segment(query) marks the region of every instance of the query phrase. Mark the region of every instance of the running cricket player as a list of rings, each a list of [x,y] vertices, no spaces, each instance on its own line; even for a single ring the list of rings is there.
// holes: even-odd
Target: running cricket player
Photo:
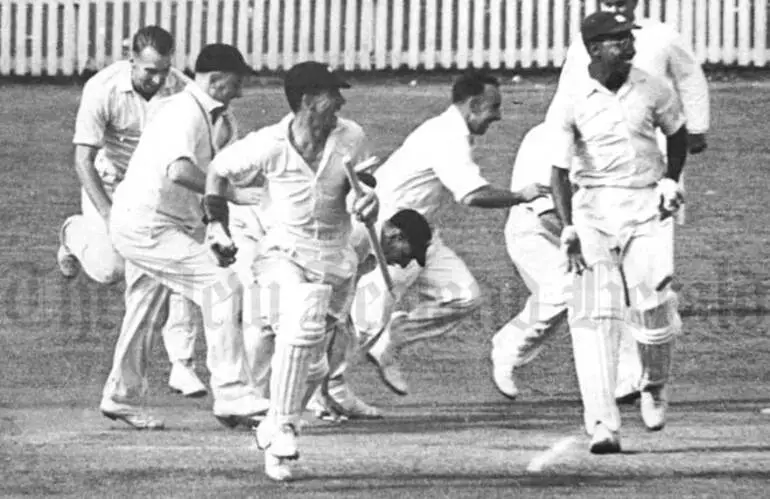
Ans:
[[[256,396],[245,363],[241,323],[242,287],[234,271],[220,266],[203,242],[205,229],[201,204],[208,165],[216,153],[238,136],[235,120],[228,108],[231,101],[240,96],[243,78],[252,72],[237,49],[229,45],[211,44],[202,49],[195,62],[195,80],[182,91],[170,97],[147,124],[132,156],[125,178],[116,189],[111,210],[109,231],[115,248],[125,260],[126,286],[126,309],[115,351],[112,368],[104,388],[100,409],[106,417],[122,421],[136,428],[158,429],[164,427],[164,422],[140,409],[145,390],[147,354],[156,325],[162,322],[172,291],[183,295],[202,308],[214,414],[224,425],[254,424],[253,416],[265,411],[265,401]],[[226,199],[241,204],[252,204],[261,200],[261,191],[230,189]]]
[[[264,451],[266,475],[275,480],[289,480],[292,476],[291,461],[299,457],[297,433],[300,416],[310,397],[328,373],[326,347],[337,322],[348,318],[357,262],[350,240],[352,211],[360,221],[369,222],[377,218],[378,203],[373,191],[359,197],[352,193],[345,166],[347,159],[357,163],[366,158],[366,138],[359,124],[336,116],[345,102],[339,90],[350,86],[326,66],[315,62],[303,62],[292,67],[285,76],[284,87],[291,113],[278,123],[250,134],[221,152],[209,169],[204,200],[208,221],[207,242],[224,264],[232,263],[235,247],[228,231],[228,206],[223,195],[231,185],[250,186],[263,181],[269,202],[270,227],[262,240],[262,248],[254,267],[259,286],[261,320],[275,332],[275,346],[270,369],[270,405],[267,416],[256,430],[257,446]]]
[[[639,0],[599,0],[600,11],[624,15],[640,27],[634,31],[636,54],[632,61],[634,66],[652,75],[665,80],[679,97],[687,121],[689,154],[698,154],[706,149],[710,115],[708,82],[702,69],[690,48],[691,42],[684,40],[674,28],[657,20],[634,18]],[[630,402],[639,397],[638,382],[641,370],[634,340],[630,334],[622,334],[621,339],[620,359],[616,397],[620,402]],[[559,80],[559,85],[572,85],[580,73],[584,73],[590,59],[582,39],[578,36],[570,46]],[[658,143],[662,152],[666,154],[666,139],[662,133],[658,133]],[[674,218],[665,221],[671,234],[671,243],[674,243]],[[677,212],[676,220],[683,224],[685,206]]]
[[[569,86],[561,86],[548,111],[555,128],[552,147],[556,154],[552,176],[553,200],[564,226],[560,239],[568,260],[568,269],[577,273],[569,306],[569,319],[576,368],[584,409],[585,430],[592,436],[590,451],[597,454],[620,452],[620,415],[614,396],[618,358],[619,334],[626,327],[637,341],[641,363],[641,416],[647,428],[654,431],[664,428],[668,397],[667,390],[675,336],[682,330],[676,294],[670,287],[673,270],[673,253],[669,235],[661,221],[670,218],[683,202],[678,182],[687,154],[687,129],[678,97],[665,82],[631,65],[634,51],[633,22],[621,14],[597,12],[582,21],[581,34],[591,59],[586,71]],[[656,141],[656,128],[660,128],[667,137],[667,165]],[[571,180],[579,187],[573,196]]]
[[[89,277],[102,284],[116,283],[124,278],[124,261],[112,245],[108,229],[113,193],[125,175],[130,160],[151,110],[164,98],[182,91],[189,82],[188,78],[171,66],[174,44],[171,34],[156,25],[142,28],[133,36],[131,60],[115,62],[92,77],[84,87],[77,116],[73,141],[75,148],[75,167],[82,186],[81,199],[82,213],[68,218],[61,227],[57,260],[61,273],[68,278],[74,278],[82,268]],[[170,298],[168,317],[163,333],[163,340],[172,365],[169,382],[172,389],[190,397],[206,395],[206,388],[195,373],[193,361],[196,337],[203,327],[199,309],[181,295],[174,293]]]
[[[507,251],[518,272],[531,294],[522,310],[494,335],[492,342],[493,381],[500,392],[511,399],[515,399],[519,392],[514,375],[516,369],[530,362],[540,353],[546,342],[567,322],[567,299],[572,283],[572,277],[567,271],[567,260],[560,248],[561,221],[556,213],[552,197],[546,195],[530,202],[512,206],[504,230]],[[553,135],[545,123],[540,123],[527,132],[518,149],[511,179],[511,190],[518,190],[531,183],[550,183],[551,170],[550,157],[543,153],[553,145]]]

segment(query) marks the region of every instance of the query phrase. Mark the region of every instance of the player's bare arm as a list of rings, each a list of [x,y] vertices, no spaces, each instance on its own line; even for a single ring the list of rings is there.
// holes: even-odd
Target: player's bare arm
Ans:
[[[95,167],[95,159],[99,149],[97,147],[80,144],[75,144],[75,169],[78,177],[83,188],[93,204],[105,221],[109,220],[109,216],[111,207],[111,201],[105,190],[103,182],[98,173]]]
[[[539,184],[531,184],[518,191],[512,191],[498,188],[488,185],[483,186],[466,195],[462,200],[462,204],[469,206],[483,208],[507,208],[522,203],[529,202],[550,193],[551,187]]]
[[[686,159],[688,151],[688,135],[686,127],[683,126],[673,134],[667,137],[667,170],[663,178],[658,182],[657,189],[660,200],[659,208],[662,220],[670,216],[678,210],[684,202],[684,196],[679,181]]]
[[[575,228],[572,224],[572,208],[571,204],[572,192],[572,187],[569,178],[569,170],[557,167],[553,167],[551,181],[552,193],[556,210],[564,226],[560,236],[561,240],[561,245],[567,256],[568,260],[568,271],[580,274],[587,266],[583,256],[579,238]]]
[[[687,128],[684,126],[672,135],[667,137],[667,158],[668,162],[667,171],[665,176],[678,182],[686,160],[688,152],[688,148],[691,148],[690,139],[693,135],[688,134]]]

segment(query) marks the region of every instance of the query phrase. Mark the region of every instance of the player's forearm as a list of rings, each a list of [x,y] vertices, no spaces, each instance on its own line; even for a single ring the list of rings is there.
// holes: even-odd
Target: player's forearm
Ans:
[[[111,201],[104,187],[103,182],[96,169],[94,163],[98,148],[81,145],[75,145],[75,169],[80,182],[86,194],[94,206],[103,218],[108,218],[111,207]]]
[[[668,164],[665,176],[678,182],[686,160],[688,148],[688,128],[684,126],[672,135],[667,137],[667,158]]]
[[[206,175],[194,164],[189,160],[185,158],[180,158],[169,164],[166,171],[167,177],[174,183],[180,185],[197,193],[203,194],[206,186]]]
[[[518,192],[501,189],[490,186],[485,186],[469,194],[462,200],[463,204],[474,207],[485,208],[507,208],[526,201],[524,197]]]
[[[552,194],[557,214],[565,226],[572,225],[572,211],[571,207],[572,187],[570,183],[568,170],[556,167],[552,168],[551,184]]]

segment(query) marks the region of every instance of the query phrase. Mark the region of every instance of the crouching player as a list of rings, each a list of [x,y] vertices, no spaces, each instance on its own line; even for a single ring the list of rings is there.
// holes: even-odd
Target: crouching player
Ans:
[[[224,195],[229,185],[250,185],[262,177],[270,204],[270,227],[262,241],[262,249],[256,260],[254,269],[261,291],[266,295],[261,315],[275,333],[275,349],[271,362],[269,411],[256,431],[257,446],[265,452],[265,471],[270,478],[281,481],[292,478],[289,463],[299,457],[297,431],[302,409],[328,372],[326,348],[336,321],[347,319],[356,269],[356,256],[350,244],[351,210],[360,221],[370,222],[376,219],[379,206],[373,191],[354,198],[344,163],[347,158],[360,162],[365,156],[365,136],[359,125],[336,116],[345,102],[339,90],[350,86],[324,65],[313,62],[303,62],[292,67],[286,74],[284,87],[291,113],[278,123],[252,133],[222,151],[210,167],[204,201],[210,222],[207,233],[209,245],[224,265],[234,262],[235,247],[228,231],[228,210]]]
[[[576,368],[583,402],[585,428],[592,437],[590,452],[598,454],[620,452],[620,415],[614,396],[620,327],[628,328],[638,343],[642,367],[641,392],[641,413],[646,426],[652,431],[664,428],[668,383],[674,339],[681,329],[676,295],[670,287],[673,270],[673,253],[669,234],[660,221],[674,214],[683,200],[677,183],[687,155],[687,130],[679,102],[673,91],[662,81],[630,65],[634,54],[633,23],[621,15],[602,12],[589,15],[581,24],[581,33],[591,60],[584,75],[568,87],[560,87],[549,109],[549,120],[555,127],[553,145],[557,153],[552,174],[552,189],[555,206],[564,225],[560,240],[568,259],[568,269],[577,273],[569,310],[569,318]],[[656,143],[655,133],[658,126],[667,136],[667,166]],[[574,197],[570,179],[579,187]],[[574,153],[579,161],[571,161]]]
[[[330,368],[324,391],[319,388],[308,406],[318,418],[331,420],[354,419],[377,419],[383,416],[382,411],[358,398],[345,379],[345,372],[349,363],[362,348],[377,338],[362,337],[354,326],[353,320],[337,323],[337,329],[328,351],[328,355]],[[393,216],[381,223],[379,240],[387,265],[405,268],[412,264],[413,259],[421,268],[425,266],[426,254],[432,238],[432,230],[426,219],[418,212],[409,208],[397,211]],[[356,224],[351,239],[358,258],[357,281],[362,276],[376,270],[377,263],[375,254],[362,224]],[[367,311],[353,309],[350,314],[365,314]],[[356,292],[368,293],[372,290],[362,289]]]

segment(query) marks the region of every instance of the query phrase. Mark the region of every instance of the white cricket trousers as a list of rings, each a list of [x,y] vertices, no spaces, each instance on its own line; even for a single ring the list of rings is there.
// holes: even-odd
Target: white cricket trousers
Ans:
[[[96,282],[103,284],[114,284],[125,276],[125,265],[123,257],[116,251],[111,240],[109,231],[102,217],[94,206],[86,192],[81,190],[81,206],[82,214],[70,216],[64,223],[61,229],[61,242],[78,260],[85,273]],[[163,340],[170,362],[190,363],[194,358],[196,338],[203,328],[200,310],[195,304],[177,293],[171,293],[168,313],[162,333]],[[115,187],[104,183],[108,196],[112,197]]]
[[[492,355],[495,365],[510,369],[521,366],[533,360],[550,337],[566,323],[567,313],[567,299],[572,287],[572,278],[567,271],[567,260],[559,246],[559,240],[543,227],[537,214],[525,206],[516,206],[511,211],[505,227],[505,238],[507,251],[517,270],[531,294],[522,310],[500,330],[492,339]]]
[[[351,311],[353,321],[359,333],[366,338],[376,335],[388,324],[395,308],[409,289],[416,291],[420,299],[417,305],[411,310],[399,331],[392,331],[392,340],[397,348],[413,342],[443,335],[455,329],[461,320],[477,309],[481,303],[481,292],[475,279],[461,258],[442,241],[436,232],[427,252],[425,268],[413,261],[405,268],[393,265],[388,268],[394,284],[393,297],[389,294],[381,273],[377,269],[365,275],[359,281]]]
[[[112,369],[104,388],[103,396],[119,403],[139,404],[146,389],[146,362],[156,325],[161,323],[166,312],[172,291],[179,293],[199,306],[203,314],[204,330],[207,346],[207,366],[211,374],[210,383],[214,401],[234,401],[255,396],[246,364],[240,322],[241,316],[242,286],[233,270],[217,266],[205,245],[200,242],[202,234],[194,235],[180,227],[171,225],[159,227],[135,227],[136,221],[147,215],[129,212],[119,215],[113,214],[110,231],[115,248],[126,260],[126,285],[125,299],[126,311],[115,350]]]
[[[243,318],[242,323],[245,354],[253,385],[259,397],[265,399],[269,399],[270,365],[275,347],[275,334],[271,327],[260,317],[260,297],[254,265],[262,249],[261,241],[265,233],[264,229],[255,218],[253,225],[249,227],[239,225],[236,220],[232,220],[230,229],[234,243],[238,249],[235,262],[231,267],[239,277],[244,289],[243,296]]]

